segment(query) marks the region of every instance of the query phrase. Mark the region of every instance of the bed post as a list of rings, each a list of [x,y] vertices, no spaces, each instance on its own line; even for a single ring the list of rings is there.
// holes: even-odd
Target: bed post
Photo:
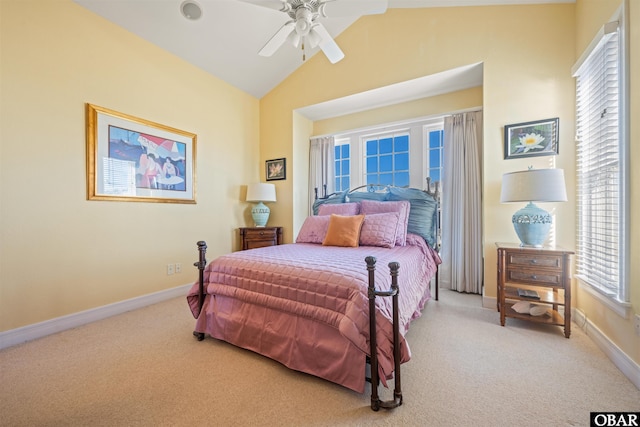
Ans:
[[[204,288],[204,270],[207,264],[206,259],[206,252],[207,246],[205,241],[198,241],[197,243],[199,254],[199,261],[193,264],[198,268],[199,272],[199,281],[198,310],[198,317],[200,316],[201,312],[204,302],[205,297]],[[204,338],[204,333],[194,331],[193,334],[201,342]]]
[[[400,267],[398,262],[391,262],[389,265],[392,281],[390,291],[375,291],[375,270],[376,258],[372,256],[365,257],[369,276],[368,297],[369,297],[370,349],[371,381],[371,406],[372,410],[377,411],[381,408],[390,409],[396,408],[402,404],[401,380],[400,363],[401,362],[399,332],[398,296],[399,290],[397,280],[398,272]],[[393,320],[393,339],[394,365],[394,376],[395,380],[394,399],[391,401],[381,401],[378,395],[379,375],[378,370],[377,349],[376,326],[376,315],[375,300],[376,296],[392,296]]]

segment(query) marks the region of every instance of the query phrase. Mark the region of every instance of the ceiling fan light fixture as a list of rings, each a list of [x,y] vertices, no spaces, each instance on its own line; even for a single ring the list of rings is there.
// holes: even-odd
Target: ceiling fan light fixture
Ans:
[[[180,10],[182,14],[186,19],[191,20],[198,20],[202,15],[202,10],[199,4],[192,0],[186,0],[180,5]]]
[[[307,39],[309,44],[311,48],[314,48],[318,46],[318,45],[322,40],[321,36],[315,31],[314,27],[312,27],[307,36]]]
[[[302,38],[297,32],[298,31],[292,31],[289,35],[287,39],[293,46],[297,48],[299,45]]]

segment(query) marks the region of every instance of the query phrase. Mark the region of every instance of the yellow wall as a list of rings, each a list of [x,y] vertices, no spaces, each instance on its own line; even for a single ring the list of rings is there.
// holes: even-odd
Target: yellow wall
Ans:
[[[0,331],[7,330],[193,282],[198,274],[192,263],[197,260],[196,241],[207,240],[210,258],[237,248],[237,227],[249,224],[248,205],[243,201],[247,183],[259,180],[259,101],[69,1],[1,0],[0,5],[1,74],[0,123],[0,191]],[[85,146],[85,106],[87,102],[197,134],[197,204],[131,203],[86,200]],[[166,264],[181,262],[183,273],[167,276]]]

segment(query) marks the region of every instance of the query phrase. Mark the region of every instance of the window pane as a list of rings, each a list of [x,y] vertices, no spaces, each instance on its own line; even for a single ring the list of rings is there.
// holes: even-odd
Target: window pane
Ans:
[[[342,171],[341,175],[349,175],[350,171],[350,160],[348,159],[341,161],[342,167]]]
[[[341,190],[348,190],[350,187],[350,180],[349,176],[347,176],[342,179],[343,184]]]
[[[394,169],[397,170],[409,170],[409,154],[407,153],[403,153],[401,154],[396,154],[395,157],[395,164]]]
[[[429,163],[430,167],[435,168],[439,168],[440,166],[440,151],[438,150],[430,150],[429,155]]]
[[[341,146],[335,146],[334,149],[334,153],[335,159],[339,159],[340,157],[341,150],[340,149]]]
[[[394,149],[395,152],[399,152],[408,151],[409,149],[409,137],[408,135],[404,135],[402,136],[396,137],[394,143],[395,144]]]
[[[368,174],[369,173],[373,173],[378,172],[378,158],[376,157],[367,157],[366,165]]]
[[[393,183],[393,174],[391,173],[381,173],[379,176],[379,184],[386,185],[392,185]]]
[[[430,169],[429,173],[429,177],[430,177],[432,182],[436,182],[440,181],[440,170],[438,169]]]
[[[391,138],[380,139],[380,154],[387,154],[392,152],[393,150],[393,143]]]
[[[342,148],[342,158],[349,158],[350,156],[350,146],[349,144],[345,144],[341,146]]]
[[[338,160],[336,161],[335,162],[335,173],[336,177],[342,175],[340,165],[341,162]]]
[[[409,173],[407,172],[396,172],[394,178],[394,185],[399,186],[408,186],[409,184]]]
[[[368,140],[366,144],[366,155],[369,156],[378,154],[378,141],[376,140]]]
[[[378,184],[378,175],[376,174],[367,174],[367,184]]]
[[[440,130],[436,131],[433,131],[429,132],[429,148],[433,149],[442,146],[442,137],[441,139],[442,131]]]
[[[384,156],[380,156],[380,172],[389,172],[393,170],[393,157],[390,155],[386,155]]]

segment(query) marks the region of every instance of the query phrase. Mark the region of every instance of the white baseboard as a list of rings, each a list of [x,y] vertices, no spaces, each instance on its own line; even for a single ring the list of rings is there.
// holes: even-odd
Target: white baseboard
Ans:
[[[572,308],[572,322],[578,327],[584,331],[596,345],[635,386],[640,390],[640,366],[636,363],[614,343],[598,328],[589,320],[585,318],[584,314],[579,310]],[[496,310],[497,297],[491,297],[483,296],[483,307]]]
[[[154,304],[170,299],[182,296],[186,296],[192,284],[188,284],[126,300],[100,307],[56,318],[42,322],[10,330],[4,332],[0,332],[0,349],[9,347],[83,325]]]
[[[573,322],[585,332],[591,339],[609,358],[620,371],[640,390],[640,366],[636,363],[614,343],[598,328],[588,319],[584,315],[581,311],[572,309]]]

